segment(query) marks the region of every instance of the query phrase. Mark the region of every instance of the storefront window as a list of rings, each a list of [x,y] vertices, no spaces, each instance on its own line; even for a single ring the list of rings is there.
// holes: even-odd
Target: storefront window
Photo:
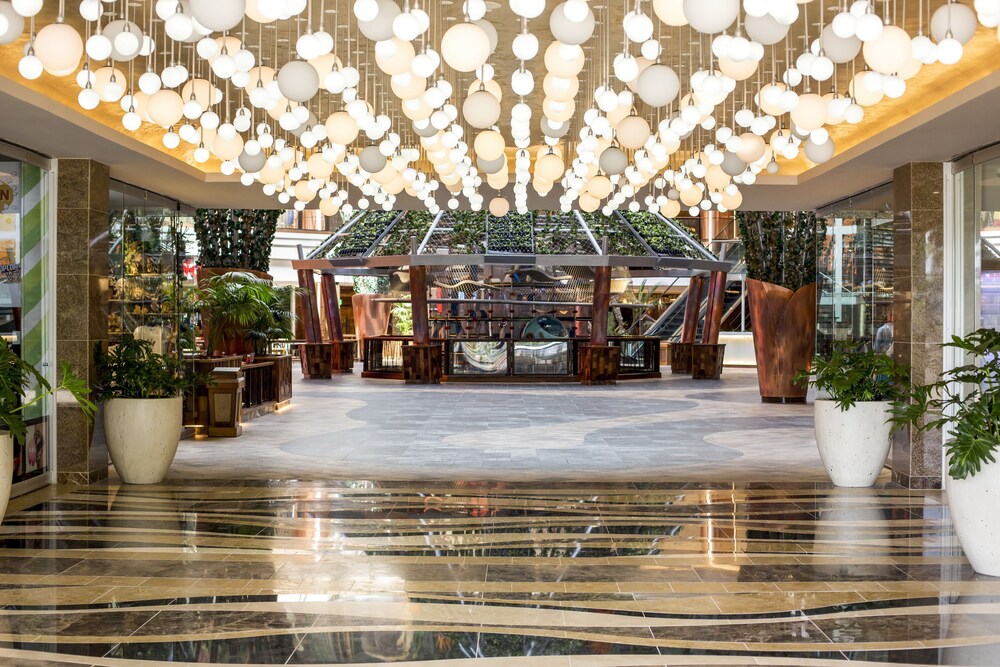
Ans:
[[[827,221],[825,238],[820,241],[817,263],[817,278],[819,297],[817,324],[817,353],[828,354],[836,342],[849,341],[868,344],[878,351],[891,352],[893,328],[893,220],[891,200],[891,187],[885,187],[835,205],[823,213]]]
[[[51,382],[54,376],[51,328],[50,279],[49,191],[50,173],[39,165],[0,157],[0,334],[16,353],[34,366]],[[41,483],[47,483],[52,466],[50,441],[51,431],[52,399],[48,398],[25,409],[27,435],[23,443],[16,443],[14,449],[14,494],[26,492]],[[29,387],[26,396],[30,401],[35,387]]]
[[[178,206],[177,202],[119,182],[113,182],[110,197],[109,239],[110,243],[109,343],[116,344],[124,334],[150,341],[158,354],[176,354],[193,345],[193,332],[185,306],[184,291],[194,284],[197,258],[191,210]]]

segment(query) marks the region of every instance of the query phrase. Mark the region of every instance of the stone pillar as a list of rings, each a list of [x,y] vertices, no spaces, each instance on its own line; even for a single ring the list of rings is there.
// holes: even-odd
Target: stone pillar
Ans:
[[[96,353],[105,349],[108,341],[109,233],[109,167],[91,160],[74,158],[57,160],[56,221],[56,347],[58,363],[69,362],[75,372],[95,387],[98,379],[95,363]],[[100,412],[89,426],[74,403],[57,399],[57,449],[56,466],[58,483],[85,485],[107,478],[109,461]]]
[[[943,198],[944,172],[942,162],[905,164],[894,171],[894,311],[893,353],[896,360],[910,368],[913,382],[922,384],[935,381],[943,369],[943,355],[940,345],[943,341],[943,295],[944,285],[943,254],[944,202]],[[942,438],[940,431],[920,433],[908,428],[895,434],[890,459],[893,481],[905,487],[918,489],[941,488]]]

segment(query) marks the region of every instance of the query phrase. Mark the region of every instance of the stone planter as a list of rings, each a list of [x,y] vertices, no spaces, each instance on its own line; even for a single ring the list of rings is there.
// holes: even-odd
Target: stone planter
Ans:
[[[181,434],[183,397],[150,399],[118,398],[110,399],[104,405],[104,423],[108,449],[112,462],[122,481],[132,484],[154,484],[160,482],[166,475],[174,458]]]
[[[841,410],[832,399],[815,400],[815,433],[820,456],[833,483],[842,487],[868,487],[874,484],[884,466],[891,444],[891,424],[886,421],[890,416],[891,403],[883,401],[859,402],[845,411]]]
[[[946,484],[948,502],[954,526],[962,548],[975,571],[989,576],[1000,577],[1000,461],[984,465],[980,472],[963,480],[948,478]]]
[[[808,386],[794,383],[794,377],[799,371],[809,369],[814,350],[816,323],[816,284],[812,283],[793,291],[782,286],[753,279],[746,280],[754,332],[753,338],[760,394],[763,402],[805,402]]]

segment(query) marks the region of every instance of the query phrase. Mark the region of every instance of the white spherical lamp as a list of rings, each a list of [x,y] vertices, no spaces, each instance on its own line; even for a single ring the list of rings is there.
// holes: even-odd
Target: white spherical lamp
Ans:
[[[308,62],[297,60],[289,62],[282,66],[277,75],[277,81],[279,89],[282,95],[289,100],[302,103],[308,101],[317,94],[319,86],[319,77],[317,72]]]
[[[912,55],[912,46],[910,37],[903,29],[893,25],[886,25],[877,38],[864,43],[863,50],[863,55],[866,62],[873,70],[886,74],[893,74],[902,70],[908,65]]]
[[[810,131],[820,128],[827,120],[827,101],[820,95],[813,93],[805,93],[798,96],[798,104],[791,112],[791,117],[796,126],[804,130]]]
[[[489,35],[479,25],[472,23],[466,22],[454,25],[446,31],[441,41],[442,56],[447,64],[453,69],[460,72],[472,72],[484,64],[491,54]]]
[[[538,54],[539,44],[537,37],[530,33],[521,33],[516,36],[512,42],[512,51],[517,59],[528,61],[532,59]]]
[[[787,36],[790,27],[781,23],[768,14],[759,17],[751,16],[747,16],[744,23],[744,28],[748,36],[755,41],[765,46],[777,44]]]
[[[808,159],[817,164],[821,164],[830,160],[835,155],[835,145],[832,139],[828,139],[823,143],[817,144],[811,138],[805,142],[805,153]]]
[[[653,10],[659,20],[664,23],[670,26],[677,27],[687,25],[688,21],[684,13],[683,4],[683,0],[653,0]]]
[[[501,197],[495,197],[490,201],[489,208],[491,215],[498,218],[505,216],[509,212],[510,208],[509,202],[505,199]]]
[[[605,174],[612,175],[617,175],[623,173],[628,165],[627,155],[619,148],[615,146],[610,146],[602,151],[599,158],[599,167]]]
[[[947,2],[938,8],[931,17],[931,35],[938,44],[950,36],[964,46],[974,35],[977,28],[977,19],[974,10],[966,5],[956,2]]]
[[[45,26],[38,31],[35,37],[34,46],[35,54],[42,64],[46,71],[55,76],[64,76],[74,73],[78,67],[84,51],[83,41],[78,32],[71,26],[65,23],[53,23]]]
[[[471,94],[463,103],[462,109],[464,118],[474,127],[478,129],[486,129],[498,122],[501,111],[500,103],[494,95],[485,90],[480,90]]]
[[[642,147],[650,135],[650,128],[648,122],[640,116],[634,115],[629,115],[620,121],[616,130],[616,137],[623,148],[635,150]]]
[[[731,26],[739,14],[740,4],[739,0],[717,0],[713,2],[706,2],[702,0],[683,0],[683,11],[691,27],[696,31],[707,34],[713,34],[723,32]]]
[[[653,64],[646,68],[638,77],[636,88],[639,96],[646,104],[655,107],[663,107],[668,105],[676,99],[680,89],[680,80],[674,70],[669,66],[661,64]]]
[[[172,90],[166,89],[161,89],[150,97],[147,104],[147,113],[153,122],[165,128],[175,125],[183,115],[183,101],[179,94]]]
[[[575,21],[566,16],[565,9],[568,3],[562,2],[551,11],[549,24],[551,31],[556,40],[565,44],[578,45],[585,43],[593,34],[596,24],[596,19],[593,13],[588,8],[583,20]]]
[[[820,46],[824,50],[826,57],[836,64],[848,63],[856,58],[862,47],[862,41],[855,36],[842,37],[837,34],[833,25],[827,25],[820,34]]]
[[[380,152],[377,146],[368,146],[361,151],[359,155],[359,161],[360,167],[370,174],[377,174],[385,167],[387,160],[385,156]]]
[[[193,16],[201,25],[214,32],[222,32],[230,30],[240,24],[245,15],[246,7],[246,0],[190,0],[190,9]]]
[[[359,19],[358,26],[359,30],[369,39],[373,41],[381,41],[389,39],[394,36],[393,29],[393,24],[396,18],[401,12],[399,6],[392,0],[378,0],[378,11],[373,19],[365,21]]]
[[[16,12],[9,2],[0,2],[0,45],[12,43],[18,39],[24,30],[24,17]]]
[[[505,143],[503,136],[498,131],[492,130],[486,130],[478,134],[473,144],[477,156],[486,160],[494,160],[504,155]]]
[[[12,0],[11,4],[15,12],[24,18],[28,18],[37,15],[43,7],[43,0]]]

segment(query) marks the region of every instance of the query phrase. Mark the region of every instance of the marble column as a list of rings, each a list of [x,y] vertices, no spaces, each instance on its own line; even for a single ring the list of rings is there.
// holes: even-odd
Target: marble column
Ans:
[[[943,340],[944,240],[944,169],[942,163],[919,162],[901,166],[894,171],[894,312],[893,353],[896,360],[910,368],[913,381],[921,384],[935,381],[943,368],[941,344]],[[905,487],[918,489],[941,488],[942,438],[940,431],[922,432],[907,428],[894,435],[890,460],[893,481]]]
[[[108,340],[109,228],[109,167],[92,160],[72,158],[57,160],[56,261],[56,347],[58,363],[69,362],[75,372],[94,386],[98,379],[95,364],[96,352],[106,349]],[[93,424],[88,424],[72,401],[57,400],[57,449],[56,466],[58,483],[86,485],[106,478],[108,473],[108,454],[102,427],[102,416],[99,411]]]

